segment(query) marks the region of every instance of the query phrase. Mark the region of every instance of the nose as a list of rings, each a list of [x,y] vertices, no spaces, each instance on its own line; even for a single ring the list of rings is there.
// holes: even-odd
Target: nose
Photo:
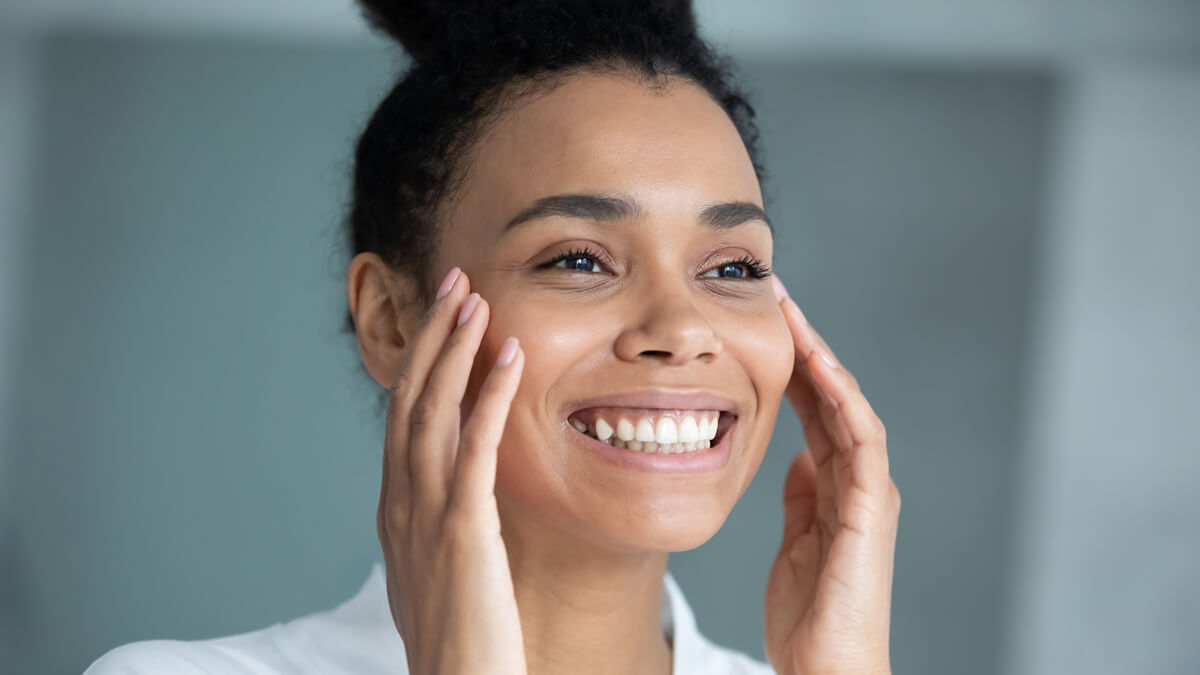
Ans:
[[[638,306],[637,318],[618,334],[614,348],[618,357],[626,361],[636,361],[643,358],[655,359],[670,365],[684,365],[695,359],[711,361],[723,350],[723,344],[712,324],[696,306],[684,289],[669,289],[661,287],[640,293],[634,301]]]

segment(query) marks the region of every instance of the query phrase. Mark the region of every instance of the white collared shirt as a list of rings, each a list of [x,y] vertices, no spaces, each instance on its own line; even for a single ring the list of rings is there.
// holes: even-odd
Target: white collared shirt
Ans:
[[[149,675],[153,674],[272,675],[296,674],[349,675],[408,675],[406,654],[402,640],[395,628],[388,603],[383,565],[376,561],[360,590],[350,599],[331,610],[310,614],[260,630],[212,639],[192,641],[168,640],[147,640],[126,644],[110,650],[90,665],[83,675]],[[664,631],[672,645],[673,675],[773,675],[770,666],[743,653],[715,645],[698,631],[692,610],[669,571],[664,576],[664,600],[660,614]]]

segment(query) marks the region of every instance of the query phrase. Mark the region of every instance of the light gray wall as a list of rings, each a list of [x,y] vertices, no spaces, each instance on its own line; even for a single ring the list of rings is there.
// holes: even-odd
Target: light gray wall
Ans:
[[[37,41],[27,36],[15,34],[0,25],[0,173],[0,608],[8,604],[4,579],[13,560],[11,543],[16,521],[11,496],[11,480],[10,454],[4,443],[19,393],[16,389],[17,336],[25,298],[25,285],[29,277],[27,247],[31,232],[28,226],[29,187],[32,181],[28,168],[32,160],[31,140],[38,136],[33,91],[38,76]],[[8,663],[17,647],[14,641],[15,616],[0,612],[0,663]]]
[[[381,428],[340,329],[344,291],[334,238],[353,135],[391,67],[388,56],[363,50],[221,40],[182,42],[118,36],[47,41],[38,92],[43,132],[36,141],[27,303],[19,324],[15,390],[21,393],[3,442],[11,472],[10,499],[16,519],[5,545],[2,611],[21,649],[8,673],[72,673],[118,642],[155,637],[206,637],[252,629],[336,603],[357,589],[377,551],[374,523]]]
[[[19,481],[11,493],[18,510],[2,609],[19,625],[18,672],[75,673],[106,649],[124,641],[158,637],[201,638],[247,630],[333,604],[354,590],[377,553],[373,524],[381,428],[339,327],[342,295],[340,260],[331,252],[352,136],[393,68],[390,55],[373,49],[281,43],[66,36],[47,43],[40,97],[43,131],[37,143],[30,290],[21,334],[16,422],[3,441]],[[871,64],[747,62],[742,66],[759,98],[780,238],[776,264],[810,317],[856,374],[889,428],[893,469],[905,499],[898,547],[892,642],[897,672],[995,673],[1002,551],[1009,543],[1015,429],[1052,82],[1038,72],[880,68]],[[799,446],[799,426],[786,410],[761,475],[714,541],[671,562],[707,633],[720,642],[761,655],[761,594],[778,539],[782,470]]]
[[[1200,457],[1195,413],[1200,407],[1200,264],[1200,68],[1194,63],[1124,63],[1098,64],[1073,74],[1065,93],[1054,181],[1057,187],[1041,270],[1026,403],[1025,453],[1016,502],[1019,538],[1011,559],[1013,575],[1006,672],[1023,675],[1148,673],[1179,675],[1200,673],[1200,501],[1197,497]]]

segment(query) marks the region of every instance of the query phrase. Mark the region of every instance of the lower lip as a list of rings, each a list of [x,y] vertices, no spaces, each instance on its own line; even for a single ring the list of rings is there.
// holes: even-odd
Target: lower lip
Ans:
[[[568,425],[567,430],[586,447],[598,453],[606,460],[621,467],[649,472],[668,473],[703,473],[720,469],[728,462],[731,452],[732,436],[738,420],[736,420],[724,431],[718,444],[708,448],[679,453],[645,452],[619,448],[600,441]]]

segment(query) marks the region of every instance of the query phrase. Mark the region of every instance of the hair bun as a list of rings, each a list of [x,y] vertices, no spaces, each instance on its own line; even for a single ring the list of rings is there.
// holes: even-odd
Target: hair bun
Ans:
[[[695,30],[695,18],[691,0],[511,0],[507,1],[491,0],[358,0],[364,16],[370,26],[398,41],[414,60],[423,61],[439,47],[454,43],[457,38],[465,38],[491,23],[489,16],[494,14],[527,17],[543,12],[576,12],[585,17],[589,11],[603,7],[620,10],[619,6],[624,5],[632,11],[656,10],[671,15],[690,29]]]
[[[366,21],[374,29],[382,32],[399,42],[414,59],[420,60],[426,56],[437,41],[445,38],[444,30],[447,26],[446,17],[455,10],[469,6],[474,3],[451,0],[445,1],[431,0],[358,0]]]

